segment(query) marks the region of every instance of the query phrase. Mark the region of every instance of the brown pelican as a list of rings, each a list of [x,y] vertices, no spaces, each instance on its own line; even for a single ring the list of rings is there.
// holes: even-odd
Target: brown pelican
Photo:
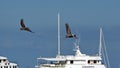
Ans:
[[[21,26],[20,30],[23,30],[28,31],[33,33],[29,28],[25,26],[23,19],[22,18],[20,22]]]
[[[77,38],[75,34],[72,34],[68,23],[65,24],[66,28],[66,34],[67,32],[66,37],[67,38]]]

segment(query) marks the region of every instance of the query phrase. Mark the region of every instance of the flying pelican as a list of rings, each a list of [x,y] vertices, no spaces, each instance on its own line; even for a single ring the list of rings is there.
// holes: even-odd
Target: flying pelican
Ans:
[[[20,30],[23,30],[28,31],[32,33],[33,33],[29,28],[25,26],[23,19],[22,18],[20,22],[21,26]]]
[[[66,28],[66,34],[67,32],[66,37],[67,38],[77,38],[75,34],[72,34],[68,23],[65,24]]]

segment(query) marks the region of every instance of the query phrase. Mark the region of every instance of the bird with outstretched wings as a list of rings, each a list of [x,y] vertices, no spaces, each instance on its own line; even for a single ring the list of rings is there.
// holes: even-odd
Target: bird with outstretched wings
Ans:
[[[65,24],[66,28],[66,38],[76,38],[76,35],[71,33],[71,31],[68,23]]]
[[[23,30],[28,31],[33,33],[29,28],[25,26],[23,19],[22,18],[20,22],[21,26],[20,30]]]

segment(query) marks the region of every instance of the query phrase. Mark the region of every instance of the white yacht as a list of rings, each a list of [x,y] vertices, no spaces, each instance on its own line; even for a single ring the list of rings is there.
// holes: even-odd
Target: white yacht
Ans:
[[[34,67],[39,68],[106,68],[104,64],[102,64],[102,60],[101,56],[98,55],[92,56],[84,54],[81,53],[79,48],[78,44],[75,44],[75,48],[74,52],[75,50],[75,55],[58,55],[54,58],[45,58],[43,57],[37,58],[38,62],[38,64]]]
[[[9,62],[9,59],[8,61],[7,57],[0,56],[0,68],[18,68],[18,65],[15,63]]]
[[[36,64],[35,68],[107,68],[105,64],[103,64],[102,59],[102,53],[101,55],[102,51],[101,52],[102,48],[102,43],[101,45],[102,41],[101,42],[102,38],[102,29],[100,29],[100,40],[99,53],[98,54],[93,56],[92,54],[92,56],[90,55],[82,54],[79,48],[79,41],[77,38],[75,44],[74,43],[75,47],[75,50],[74,48],[75,54],[76,55],[61,55],[60,52],[60,34],[59,19],[59,14],[58,16],[58,55],[54,58],[47,58],[41,57],[37,58],[37,66]]]

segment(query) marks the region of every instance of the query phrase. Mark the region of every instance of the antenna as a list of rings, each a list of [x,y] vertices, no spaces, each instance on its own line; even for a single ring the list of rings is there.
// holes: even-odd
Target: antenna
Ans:
[[[58,12],[58,56],[60,56],[60,16]]]
[[[102,28],[100,28],[100,39],[99,50],[99,56],[101,56],[101,52],[102,46]]]

